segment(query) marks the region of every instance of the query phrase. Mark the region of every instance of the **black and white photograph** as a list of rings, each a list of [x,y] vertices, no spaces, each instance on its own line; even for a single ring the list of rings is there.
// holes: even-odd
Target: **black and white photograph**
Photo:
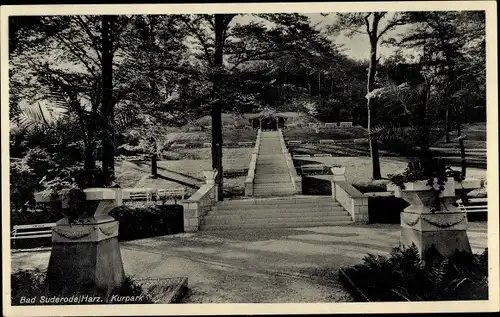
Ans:
[[[405,3],[293,3],[174,6],[156,5],[58,6],[2,6],[2,135],[3,303],[5,316],[51,316],[49,309],[62,314],[124,315],[164,307],[162,314],[184,313],[213,314],[204,304],[251,304],[247,309],[219,305],[220,313],[269,312],[286,312],[287,307],[261,304],[303,304],[304,312],[356,310],[356,306],[340,305],[361,303],[392,312],[391,305],[408,304],[401,312],[417,312],[425,307],[449,312],[457,309],[498,310],[498,240],[498,181],[498,118],[496,52],[496,2],[489,1]]]

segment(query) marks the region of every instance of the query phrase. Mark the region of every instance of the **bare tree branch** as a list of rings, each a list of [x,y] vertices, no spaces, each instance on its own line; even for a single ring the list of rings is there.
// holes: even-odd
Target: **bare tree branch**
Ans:
[[[85,32],[93,44],[93,47],[97,55],[99,60],[102,58],[100,53],[101,47],[98,37],[94,35],[88,26],[87,22],[83,20],[84,19],[80,16],[76,16],[76,20],[77,22]]]

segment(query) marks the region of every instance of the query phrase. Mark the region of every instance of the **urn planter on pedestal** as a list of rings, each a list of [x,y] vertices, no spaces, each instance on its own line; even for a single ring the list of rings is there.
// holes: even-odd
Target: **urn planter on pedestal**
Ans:
[[[444,185],[444,190],[440,190],[436,178],[433,183],[433,189],[429,186],[428,181],[418,181],[406,183],[400,192],[402,198],[411,204],[401,212],[401,236],[400,243],[404,246],[408,247],[415,243],[421,256],[425,257],[425,252],[433,245],[444,256],[448,257],[453,255],[456,250],[472,253],[467,234],[467,220],[466,213],[462,211],[455,206],[455,183],[453,178],[448,178]]]
[[[346,180],[345,173],[345,166],[332,166],[331,169],[332,172],[334,176],[333,175],[333,180],[340,181],[344,181]]]
[[[121,203],[121,193],[120,189],[98,188],[84,189],[85,199],[79,202],[80,213],[76,218],[70,217],[67,213],[70,203],[65,196],[45,196],[39,193],[35,195],[36,201],[40,203],[48,203],[52,205],[59,202],[65,217],[58,221],[52,233],[52,249],[46,279],[47,286],[52,290],[75,290],[92,287],[110,290],[121,285],[124,278],[124,272],[118,239],[118,221],[107,214],[114,208]]]

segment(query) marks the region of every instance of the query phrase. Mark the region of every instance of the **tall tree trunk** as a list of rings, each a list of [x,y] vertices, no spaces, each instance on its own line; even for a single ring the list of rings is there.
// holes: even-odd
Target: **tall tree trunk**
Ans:
[[[114,127],[114,107],[113,98],[112,75],[113,51],[111,36],[113,17],[105,14],[102,18],[102,109],[104,128],[104,133],[102,134],[103,154],[102,162],[103,170],[104,182],[109,184],[115,179],[114,162],[115,151],[114,144],[114,138],[115,134]]]
[[[151,143],[152,149],[153,151],[151,157],[151,173],[154,177],[158,176],[157,167],[157,161],[158,155],[157,157],[158,149],[157,142],[155,138],[153,136],[150,141]]]
[[[446,106],[445,115],[445,143],[449,143],[451,142],[450,137],[450,117],[449,113],[450,111],[448,103]]]
[[[93,136],[88,136],[86,143],[85,141],[84,158],[85,181],[85,186],[90,187],[92,187],[94,182],[93,177],[95,174],[95,159],[94,154],[95,146],[93,138]]]
[[[318,75],[318,97],[322,98],[321,97],[321,72],[319,72]]]
[[[221,76],[222,76],[221,72],[223,68],[223,56],[224,34],[224,15],[220,14],[215,14],[214,18],[215,30],[214,76],[214,102],[212,108],[212,168],[217,170],[218,174],[215,181],[218,186],[218,200],[223,201],[223,177],[222,154],[223,139],[222,138],[222,129],[220,85],[222,84]]]
[[[464,177],[465,179],[466,173],[466,158],[465,153],[464,138],[462,137],[460,137],[458,138],[459,142],[461,157],[461,169],[462,177]]]
[[[456,83],[455,82],[454,62],[452,58],[453,48],[447,40],[445,34],[445,32],[441,23],[441,20],[438,13],[434,11],[434,19],[437,25],[438,34],[445,57],[447,67],[448,77],[448,81],[452,84]],[[451,143],[450,136],[451,127],[450,116],[450,112],[451,108],[449,103],[446,103],[445,108],[446,106],[445,113],[445,143]]]
[[[378,150],[378,143],[376,139],[372,138],[371,131],[371,106],[370,98],[367,99],[367,127],[369,139],[370,148],[370,152],[372,160],[372,179],[381,179],[381,175],[379,155]],[[370,93],[374,88],[375,82],[375,78],[377,63],[377,37],[376,39],[377,29],[375,25],[374,31],[375,36],[371,36],[370,43],[371,43],[370,56],[370,62],[368,72],[367,93]]]

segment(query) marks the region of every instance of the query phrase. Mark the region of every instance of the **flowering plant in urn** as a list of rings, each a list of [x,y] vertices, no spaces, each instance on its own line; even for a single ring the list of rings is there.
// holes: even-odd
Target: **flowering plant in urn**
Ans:
[[[391,121],[378,123],[369,131],[371,136],[388,144],[403,144],[408,156],[416,156],[418,160],[411,162],[403,173],[396,175],[389,175],[392,183],[387,185],[393,189],[395,196],[403,198],[410,205],[400,214],[401,224],[401,233],[400,244],[409,247],[415,244],[423,257],[426,250],[434,245],[443,256],[451,256],[456,250],[471,252],[467,234],[467,215],[456,206],[455,183],[464,180],[463,174],[448,167],[438,158],[434,157],[430,146],[447,136],[447,122],[443,120],[442,111],[446,106],[461,99],[467,92],[467,87],[453,83],[440,85],[436,78],[429,78],[426,73],[421,73],[421,78],[412,83],[397,84],[390,81],[375,95],[369,96],[385,106],[384,111],[391,114]]]
[[[101,184],[100,170],[89,171],[79,168],[65,168],[54,172],[49,173],[40,181],[44,189],[36,194],[38,202],[42,202],[48,204],[53,208],[62,213],[68,220],[69,224],[86,222],[93,215],[98,204],[98,201],[88,200],[85,188]]]

